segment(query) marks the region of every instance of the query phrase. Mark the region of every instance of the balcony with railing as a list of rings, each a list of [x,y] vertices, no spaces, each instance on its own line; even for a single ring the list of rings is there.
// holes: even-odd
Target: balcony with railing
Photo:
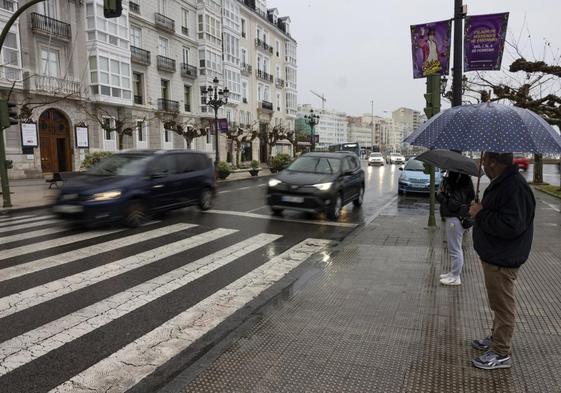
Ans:
[[[273,54],[273,47],[269,45],[264,41],[258,38],[256,38],[255,41],[256,47],[264,50],[265,51],[271,53],[269,54]]]
[[[131,54],[131,61],[138,64],[145,65],[147,66],[151,64],[151,56],[150,51],[145,50],[134,46],[130,46]]]
[[[170,112],[175,112],[173,113],[179,112],[179,103],[178,101],[168,100],[170,99],[159,98],[158,101],[158,109],[159,111]]]
[[[275,83],[277,88],[284,88],[285,84],[285,81],[284,80],[280,78],[276,78],[276,83]]]
[[[186,36],[189,36],[189,31],[188,27],[184,26],[182,26],[181,31],[182,29],[182,34]]]
[[[267,111],[273,111],[273,105],[271,102],[265,101],[261,101],[260,103],[260,107],[259,109]]]
[[[22,69],[16,66],[4,65],[0,65],[0,80],[3,80],[11,82],[17,81],[21,81],[22,79]]]
[[[0,0],[0,8],[8,11],[13,12],[17,9],[17,2],[13,0]]]
[[[65,41],[71,41],[71,25],[50,17],[36,13],[31,13],[31,25],[32,31],[38,33],[42,34]]]
[[[248,75],[252,73],[252,66],[250,64],[242,63],[241,66],[241,72],[246,75]]]
[[[129,9],[131,13],[139,14],[140,16],[140,4],[136,2],[130,1],[129,2]]]
[[[176,70],[176,61],[173,59],[164,56],[158,55],[157,58],[157,66],[158,70],[169,72],[175,72]]]
[[[173,19],[169,18],[164,15],[159,13],[155,13],[155,22],[156,26],[160,28],[169,32],[175,32],[175,22]]]
[[[51,76],[43,75],[34,75],[32,78],[32,86],[34,86],[35,90],[47,93],[53,95],[70,95],[74,94],[79,95],[81,92],[81,85],[79,81],[77,81],[65,78],[60,78]]]
[[[191,105],[189,103],[185,103],[184,106],[184,111],[187,112],[191,112]]]
[[[181,76],[184,77],[189,78],[193,78],[193,79],[197,77],[197,69],[195,66],[183,63],[181,63]]]
[[[273,82],[273,75],[271,74],[269,74],[261,70],[258,70],[257,73],[257,77],[260,79],[268,82],[271,83]]]

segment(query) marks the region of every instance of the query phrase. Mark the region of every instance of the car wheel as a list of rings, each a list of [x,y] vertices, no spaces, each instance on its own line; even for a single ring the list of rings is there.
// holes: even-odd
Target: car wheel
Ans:
[[[328,218],[332,220],[336,220],[339,218],[341,210],[343,206],[343,202],[341,194],[338,194],[331,205],[327,213]]]
[[[213,202],[213,197],[212,192],[210,189],[206,188],[202,190],[202,191],[199,198],[199,207],[201,210],[206,211],[212,208]]]
[[[364,186],[361,186],[358,197],[354,200],[353,199],[353,204],[355,207],[359,207],[363,204],[364,190]]]
[[[282,214],[284,210],[284,209],[275,208],[271,208],[272,212],[273,215],[278,216],[282,215]]]
[[[148,216],[145,205],[139,200],[133,200],[127,205],[126,209],[125,224],[132,228],[137,227],[141,225],[146,222]]]

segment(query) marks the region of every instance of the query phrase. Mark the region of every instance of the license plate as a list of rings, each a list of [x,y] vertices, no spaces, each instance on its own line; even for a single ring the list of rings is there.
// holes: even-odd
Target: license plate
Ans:
[[[423,188],[424,190],[425,186],[424,184],[412,184],[411,186],[414,188]]]
[[[56,213],[79,213],[83,211],[83,206],[75,205],[58,205],[53,207],[53,211]]]
[[[304,198],[303,197],[287,196],[282,196],[281,200],[284,202],[293,203],[302,203],[304,202]]]

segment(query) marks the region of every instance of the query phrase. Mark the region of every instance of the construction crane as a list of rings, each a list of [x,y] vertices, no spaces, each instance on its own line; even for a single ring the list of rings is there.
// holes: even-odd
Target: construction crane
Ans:
[[[325,105],[326,99],[324,95],[325,94],[321,94],[321,95],[317,93],[312,90],[310,90],[310,92],[322,100],[322,110],[326,109],[325,108]]]

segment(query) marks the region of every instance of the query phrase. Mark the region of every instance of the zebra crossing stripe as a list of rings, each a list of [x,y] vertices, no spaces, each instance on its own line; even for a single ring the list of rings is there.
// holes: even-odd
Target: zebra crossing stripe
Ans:
[[[2,226],[0,229],[0,234],[3,233],[14,231],[22,229],[32,228],[38,226],[39,226],[56,223],[60,223],[60,221],[55,219],[40,219],[32,222],[20,225],[10,226]]]
[[[180,223],[169,226],[156,229],[94,245],[33,261],[2,269],[0,269],[0,282],[40,271],[46,269],[59,266],[101,253],[111,251],[117,248],[128,246],[133,244],[163,236],[176,232],[192,228],[198,225]]]
[[[0,299],[0,319],[37,305],[119,275],[156,262],[163,259],[232,234],[238,230],[219,228],[172,243],[168,244],[110,263],[32,288]]]
[[[126,392],[162,365],[187,348],[275,283],[314,254],[328,246],[329,241],[324,240],[308,239],[276,257],[180,314],[106,358],[50,391],[49,393]]]
[[[29,215],[25,215],[23,216],[19,216],[15,217],[9,216],[11,217],[1,218],[0,220],[0,224],[7,222],[21,220],[30,218],[34,217],[38,217],[37,216]]]
[[[6,244],[12,242],[30,239],[36,237],[53,234],[69,230],[70,229],[62,226],[58,226],[56,227],[39,230],[31,231],[15,235],[7,236],[2,237],[2,244]]]
[[[1,376],[38,358],[123,316],[228,264],[282,237],[278,235],[266,234],[259,234],[214,253],[141,284],[46,324],[0,344],[0,376]]]
[[[122,229],[116,229],[118,230],[96,231],[86,232],[67,236],[26,245],[2,251],[0,255],[0,261],[18,256],[27,254],[77,242],[94,238],[122,231]],[[59,227],[54,228],[29,232],[18,236],[22,237],[37,232],[43,233],[44,230],[48,233],[55,233],[62,230],[66,230],[69,228]]]

